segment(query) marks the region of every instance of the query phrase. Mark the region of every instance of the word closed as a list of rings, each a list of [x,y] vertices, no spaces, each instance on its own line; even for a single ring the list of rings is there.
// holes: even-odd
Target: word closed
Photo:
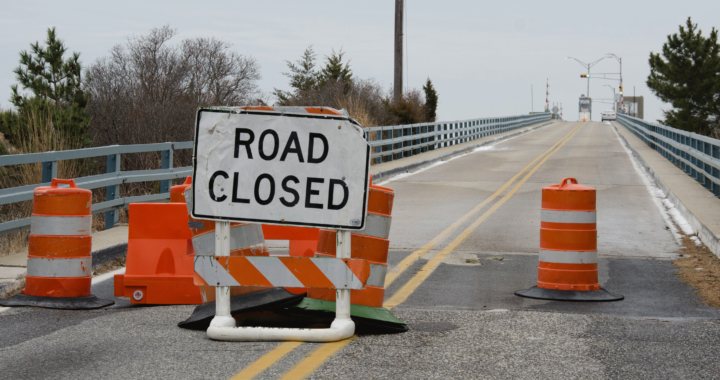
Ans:
[[[199,109],[196,130],[193,187],[193,216],[200,219],[229,220],[351,229],[360,229],[364,227],[367,194],[370,150],[361,130],[353,120],[340,115],[320,116],[272,111],[248,111],[237,108]]]

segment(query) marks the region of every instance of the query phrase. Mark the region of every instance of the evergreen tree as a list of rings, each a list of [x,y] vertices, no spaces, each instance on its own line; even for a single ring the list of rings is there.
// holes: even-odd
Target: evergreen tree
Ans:
[[[673,109],[664,112],[665,118],[664,124],[680,129],[704,135],[712,134],[717,125],[720,114],[720,45],[718,45],[718,32],[714,27],[708,37],[704,37],[701,30],[688,18],[685,28],[681,25],[678,33],[668,36],[668,40],[663,46],[661,54],[650,53],[649,63],[651,71],[646,84],[662,100],[672,105]]]
[[[346,94],[352,85],[352,71],[349,66],[350,62],[349,61],[343,64],[343,58],[345,54],[341,49],[337,54],[333,48],[331,56],[326,56],[326,66],[318,73],[318,83],[321,88],[326,84],[332,82],[339,82],[344,84],[344,90]]]
[[[426,118],[428,122],[432,122],[436,121],[436,111],[438,103],[438,95],[429,77],[428,78],[423,88],[425,95],[425,106],[427,115]]]
[[[50,115],[43,118],[42,123],[45,127],[56,130],[81,146],[89,145],[90,141],[86,134],[90,119],[86,108],[88,99],[83,89],[80,53],[74,52],[71,57],[64,59],[67,49],[62,41],[57,36],[55,28],[47,28],[46,47],[37,42],[31,45],[31,51],[20,51],[20,65],[14,70],[17,80],[24,90],[30,90],[34,96],[30,97],[20,94],[17,84],[11,86],[12,95],[10,100],[18,111],[11,110],[0,113],[0,130],[11,144],[19,144],[22,139],[28,135],[29,125],[37,115]]]
[[[21,51],[20,56],[20,65],[14,71],[18,82],[22,85],[24,90],[31,90],[36,97],[53,101],[56,106],[75,104],[84,108],[87,102],[82,89],[80,53],[75,52],[65,61],[63,57],[67,50],[62,40],[58,39],[54,27],[47,30],[46,46],[41,46],[38,41],[31,45],[31,51]],[[17,85],[12,85],[11,89],[13,94],[11,100],[16,107],[21,108],[28,98],[19,94]]]
[[[278,105],[288,105],[292,96],[317,88],[318,82],[318,73],[315,69],[316,54],[311,44],[304,52],[301,58],[294,63],[289,61],[285,61],[290,72],[282,74],[290,78],[290,86],[295,91],[291,92],[278,89],[274,89],[273,93],[278,99]]]

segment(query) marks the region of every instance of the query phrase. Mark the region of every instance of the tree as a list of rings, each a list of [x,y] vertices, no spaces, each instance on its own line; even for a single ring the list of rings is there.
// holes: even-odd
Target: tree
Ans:
[[[294,89],[293,93],[275,88],[273,94],[277,97],[279,105],[287,105],[291,102],[290,98],[295,95],[315,89],[318,84],[318,73],[315,69],[315,65],[316,55],[311,44],[303,53],[302,57],[293,63],[287,60],[285,61],[290,72],[282,74],[290,78],[290,87]]]
[[[664,111],[666,125],[704,135],[711,135],[717,127],[720,115],[720,45],[718,45],[718,31],[713,27],[708,37],[703,36],[697,25],[688,18],[685,27],[681,25],[678,33],[668,36],[668,41],[663,45],[662,54],[651,53],[649,60],[651,71],[646,84],[663,101],[671,104],[673,109]]]
[[[87,102],[82,89],[80,53],[74,51],[71,57],[64,61],[63,57],[67,50],[63,41],[57,38],[55,27],[47,29],[46,46],[41,46],[37,41],[31,45],[31,51],[21,51],[20,56],[20,65],[14,71],[18,82],[23,86],[23,90],[31,90],[35,97],[52,100],[56,106],[73,104],[77,104],[81,107],[85,107]],[[11,102],[19,109],[27,102],[28,98],[19,93],[17,85],[11,86],[12,92]]]
[[[352,71],[349,66],[350,62],[349,61],[343,64],[343,58],[345,54],[341,49],[337,54],[333,48],[331,55],[326,57],[326,64],[324,68],[322,68],[318,75],[318,83],[319,87],[323,87],[329,83],[337,82],[344,84],[344,91],[347,93],[352,85]]]
[[[425,103],[426,112],[427,112],[426,120],[433,123],[436,119],[436,113],[438,102],[438,95],[429,77],[423,87],[426,102]]]
[[[67,48],[62,40],[57,37],[55,28],[48,28],[44,47],[38,41],[30,45],[32,50],[20,52],[20,65],[13,70],[17,80],[24,90],[32,91],[32,96],[21,94],[17,84],[11,86],[12,95],[10,100],[17,109],[0,112],[0,131],[10,143],[17,146],[27,139],[33,128],[39,127],[45,129],[44,133],[51,135],[58,133],[67,139],[69,146],[78,147],[87,146],[91,142],[86,134],[90,120],[86,108],[88,101],[82,80],[82,66],[79,60],[81,54],[75,51],[70,58],[64,59]]]
[[[88,107],[93,120],[90,131],[96,144],[102,145],[123,144],[134,144],[192,140],[194,116],[198,106],[256,105],[260,94],[256,83],[260,78],[260,67],[255,59],[232,51],[229,43],[212,38],[185,39],[178,44],[170,44],[177,31],[166,25],[160,28],[154,28],[146,35],[129,37],[126,43],[112,48],[109,57],[100,58],[88,68],[87,89],[93,98]]]

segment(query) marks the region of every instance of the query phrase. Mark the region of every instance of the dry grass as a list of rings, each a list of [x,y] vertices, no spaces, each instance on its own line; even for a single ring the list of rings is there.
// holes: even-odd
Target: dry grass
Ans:
[[[697,294],[702,298],[704,303],[713,307],[720,308],[720,259],[708,249],[705,245],[697,246],[693,240],[688,236],[682,236],[683,247],[679,253],[684,255],[673,263],[679,268],[679,276],[683,282],[690,284],[696,291]]]
[[[23,137],[19,146],[14,147],[5,142],[4,144],[11,154],[19,154],[76,149],[80,148],[79,144],[63,137],[53,126],[51,110],[41,111],[34,108],[29,111],[28,134]],[[38,184],[42,182],[42,164],[38,163],[4,167],[0,167],[0,189]],[[88,160],[70,160],[58,162],[58,178],[75,178],[86,175],[92,170],[92,163]],[[0,236],[0,257],[19,252],[27,247],[28,231]],[[32,201],[26,201],[0,206],[0,223],[29,217],[32,212]]]

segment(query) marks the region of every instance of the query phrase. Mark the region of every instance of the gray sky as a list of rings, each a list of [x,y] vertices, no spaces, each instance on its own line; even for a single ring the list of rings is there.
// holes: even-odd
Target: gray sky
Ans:
[[[550,102],[563,102],[565,120],[576,120],[578,96],[586,92],[586,81],[578,76],[586,70],[575,61],[562,59],[571,56],[589,63],[610,52],[622,57],[625,94],[632,95],[634,86],[638,96],[645,96],[645,119],[661,119],[664,106],[644,85],[649,71],[648,62],[649,51],[659,52],[668,34],[676,32],[689,15],[707,35],[712,27],[720,28],[720,1],[615,1],[593,2],[563,1],[431,1],[406,0],[409,87],[420,87],[429,75],[439,93],[438,119],[443,121],[527,113],[531,107],[530,86],[534,85],[534,111],[542,110],[547,77],[550,82]],[[147,33],[151,28],[169,24],[178,30],[177,42],[186,37],[212,36],[231,42],[237,52],[255,57],[261,65],[262,79],[258,85],[268,93],[274,88],[288,89],[284,59],[296,60],[307,46],[312,44],[321,58],[342,46],[357,78],[373,78],[390,88],[393,76],[394,0],[338,1],[175,1],[158,2],[128,0],[111,2],[85,1],[2,1],[0,21],[0,107],[9,108],[10,85],[16,82],[12,69],[18,65],[18,52],[29,48],[29,43],[44,40],[47,27],[54,26],[71,51],[79,51],[85,67],[106,54],[113,45],[123,43],[128,35]],[[602,85],[609,84],[617,88],[617,81],[591,81],[590,95],[595,98],[612,98],[612,90]],[[606,59],[593,68],[593,72],[617,72],[619,65],[616,60]],[[592,117],[597,120],[600,112],[612,106],[595,103]]]

